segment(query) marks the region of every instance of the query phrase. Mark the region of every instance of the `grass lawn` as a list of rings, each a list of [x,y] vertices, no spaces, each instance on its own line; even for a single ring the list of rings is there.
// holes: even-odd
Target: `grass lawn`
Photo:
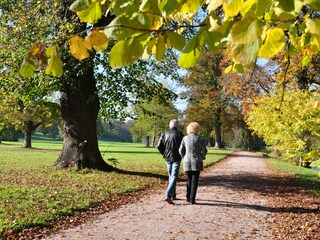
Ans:
[[[289,173],[293,174],[299,178],[304,186],[309,189],[313,191],[317,196],[320,196],[320,179],[317,171],[306,168],[300,167],[281,160],[275,159],[270,159],[270,164],[278,169],[282,170]]]
[[[156,185],[165,179],[167,175],[165,163],[156,148],[146,148],[141,144],[127,143],[99,142],[100,150],[105,160],[110,164],[116,164],[117,168],[124,170],[123,173],[110,172],[110,173],[88,170],[77,171],[73,169],[63,170],[56,169],[50,166],[57,158],[62,147],[62,142],[36,137],[32,143],[33,149],[22,149],[22,143],[3,142],[0,147],[0,238],[6,230],[19,229],[35,226],[47,225],[50,221],[71,213],[76,210],[88,208],[91,203],[107,199],[112,194],[118,194]],[[217,150],[210,148],[205,164],[210,165],[229,154],[231,150]]]

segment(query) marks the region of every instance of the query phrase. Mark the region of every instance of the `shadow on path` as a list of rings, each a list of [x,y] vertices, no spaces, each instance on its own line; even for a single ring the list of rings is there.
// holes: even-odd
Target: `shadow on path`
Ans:
[[[197,205],[203,205],[217,207],[228,207],[246,209],[252,209],[260,211],[272,212],[285,213],[301,213],[299,214],[309,213],[320,214],[320,209],[313,209],[298,207],[287,207],[289,208],[282,207],[278,208],[262,206],[261,205],[249,204],[234,202],[227,201],[213,200],[203,199],[199,198],[197,202]]]

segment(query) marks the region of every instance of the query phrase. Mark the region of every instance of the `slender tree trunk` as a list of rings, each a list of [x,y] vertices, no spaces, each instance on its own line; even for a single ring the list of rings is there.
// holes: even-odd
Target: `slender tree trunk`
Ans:
[[[156,143],[155,144],[156,140],[156,135],[154,131],[152,138],[152,147],[155,147]]]
[[[221,129],[221,110],[222,109],[218,108],[215,113],[214,119],[215,121],[214,120],[215,136],[215,146],[213,147],[218,148],[222,148],[222,139],[221,134],[222,136]]]
[[[35,123],[32,121],[27,121],[26,123],[25,121],[24,134],[24,138],[23,147],[26,148],[31,148],[32,146],[31,136],[33,131],[37,129],[36,128],[42,123],[33,124]]]
[[[213,136],[212,138],[209,134],[208,141],[208,146],[210,147],[214,147],[215,143],[214,145],[214,141]]]
[[[146,136],[146,147],[150,147],[150,136],[148,136],[150,135]]]

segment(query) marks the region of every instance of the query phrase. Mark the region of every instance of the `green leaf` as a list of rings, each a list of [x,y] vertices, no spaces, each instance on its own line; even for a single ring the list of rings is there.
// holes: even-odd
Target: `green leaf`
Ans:
[[[156,59],[157,61],[162,60],[160,59],[164,56],[165,52],[166,49],[163,35],[159,35],[157,39],[156,46],[156,51],[155,56],[156,54]]]
[[[135,39],[132,39],[128,40],[122,40],[116,43],[111,50],[110,55],[110,66],[114,68],[118,68],[125,67],[129,65],[135,61],[139,60],[143,53],[144,49],[141,43]]]
[[[285,35],[284,34],[283,29],[279,28],[272,28],[274,29],[269,29],[267,32],[267,36],[265,41],[260,50],[258,54],[259,57],[268,58],[269,58],[275,55],[281,51],[285,45],[286,41]]]
[[[46,54],[49,58],[48,66],[47,66],[46,70],[46,74],[50,75],[54,77],[58,77],[62,75],[63,73],[63,67],[62,62],[59,56],[58,55],[57,50],[55,46],[52,46],[46,50]]]
[[[30,57],[25,57],[21,66],[20,71],[19,71],[22,76],[25,77],[33,77],[35,73],[36,68],[37,68],[35,64],[28,58]]]
[[[70,9],[70,10],[75,12],[82,11],[86,9],[90,6],[91,2],[90,0],[77,0],[71,4]]]
[[[320,21],[319,19],[315,20],[312,20],[309,18],[306,19],[306,24],[307,28],[306,30],[310,32],[312,34],[314,34],[320,36]]]
[[[304,69],[304,67],[308,66],[311,61],[311,60],[310,56],[306,55],[306,57],[305,55],[301,62],[301,65]]]
[[[263,15],[267,12],[269,11],[270,7],[273,2],[272,0],[247,0],[249,1],[245,1],[242,10],[241,8],[241,13],[243,17],[250,16],[254,16],[259,17]]]
[[[310,43],[310,49],[313,54],[317,54],[320,50],[320,36],[316,35],[315,34]]]
[[[150,13],[132,13],[134,14],[123,13],[114,19],[108,26],[105,30],[105,34],[110,38],[113,34],[117,40],[122,40],[138,36],[145,33],[150,32],[153,30],[158,30],[162,24],[160,16]]]
[[[183,2],[183,5],[181,7],[181,12],[184,13],[191,13],[195,14],[198,10],[200,6],[200,4],[199,0],[186,0],[181,2]]]
[[[233,69],[238,73],[242,73],[241,74],[245,72],[242,64],[237,64],[239,63],[235,64]]]
[[[252,42],[259,38],[260,38],[262,31],[262,23],[260,20],[256,19],[248,18],[243,19],[243,20],[236,22],[233,26],[231,30],[231,34],[232,38],[235,43],[243,43],[243,44]]]
[[[113,0],[112,3],[112,8],[117,17],[119,15],[120,15],[126,12],[128,13],[137,12],[139,11],[140,1],[141,0]]]
[[[183,1],[179,0],[164,0],[160,2],[158,6],[159,6],[160,10],[162,11],[164,16],[166,17],[174,13],[179,11],[180,10],[183,3]]]
[[[221,44],[220,42],[223,37],[223,35],[222,33],[217,31],[213,32],[208,32],[204,31],[202,34],[205,42],[208,44],[209,50],[210,51],[212,52],[217,50]]]
[[[223,8],[227,18],[229,18],[238,15],[238,14],[242,8],[244,0],[224,0],[223,4]]]
[[[147,54],[149,54],[153,51],[152,50],[156,43],[157,39],[156,38],[152,38],[154,39],[151,39],[148,43],[146,48]]]
[[[242,64],[243,65],[248,65],[252,63],[256,58],[260,47],[261,41],[262,40],[258,39],[254,41],[249,43],[243,44],[237,44],[232,47],[232,53],[235,61]]]
[[[180,51],[182,50],[185,45],[186,42],[185,37],[175,32],[169,31],[167,32],[165,32],[165,37],[170,46],[171,46]]]
[[[316,11],[320,11],[320,1],[318,0],[304,0],[304,4],[309,5],[312,9]]]
[[[79,11],[76,12],[81,22],[94,23],[96,23],[102,16],[102,10],[101,6],[100,1],[97,1],[90,4],[89,7],[83,10]]]
[[[142,1],[142,2],[140,6],[140,11],[145,12],[154,13],[152,14],[160,15],[162,14],[159,8],[158,4],[158,0],[146,0]]]
[[[201,54],[198,36],[196,36],[190,40],[184,50],[179,59],[178,63],[180,67],[185,68],[193,67],[198,61]]]
[[[291,11],[295,10],[295,2],[297,1],[293,0],[278,0],[278,7],[287,12],[291,12]]]

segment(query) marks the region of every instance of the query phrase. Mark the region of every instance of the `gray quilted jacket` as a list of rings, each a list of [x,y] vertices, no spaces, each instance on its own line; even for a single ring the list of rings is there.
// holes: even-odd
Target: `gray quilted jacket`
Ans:
[[[203,161],[206,157],[207,151],[206,145],[204,140],[201,136],[191,133],[190,134],[184,137],[181,143],[179,150],[180,155],[183,157],[183,165],[184,171],[199,171],[203,170]]]

